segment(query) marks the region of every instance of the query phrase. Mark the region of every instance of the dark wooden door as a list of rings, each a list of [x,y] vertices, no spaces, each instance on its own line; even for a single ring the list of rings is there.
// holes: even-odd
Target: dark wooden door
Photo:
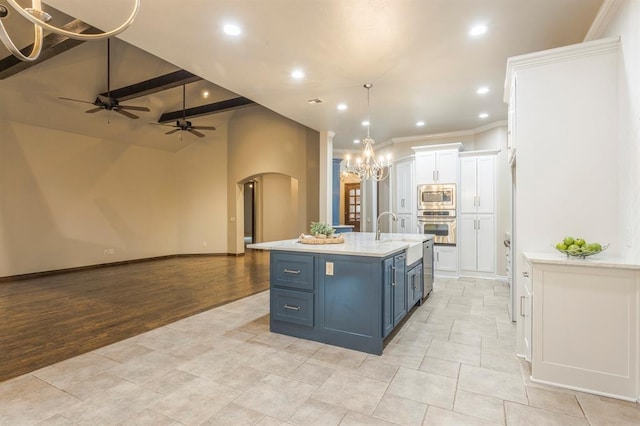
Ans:
[[[361,196],[360,183],[347,183],[345,186],[345,209],[344,216],[346,225],[354,225],[353,232],[359,232],[360,228],[361,202]]]

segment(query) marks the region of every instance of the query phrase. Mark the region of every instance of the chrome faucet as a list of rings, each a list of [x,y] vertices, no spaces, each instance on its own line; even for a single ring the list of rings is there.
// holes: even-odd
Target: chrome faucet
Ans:
[[[377,219],[377,223],[376,234],[375,240],[380,240],[381,233],[380,222],[381,217],[385,215],[389,215],[391,216],[393,221],[398,221],[397,215],[392,212],[386,211],[381,213],[380,213]]]

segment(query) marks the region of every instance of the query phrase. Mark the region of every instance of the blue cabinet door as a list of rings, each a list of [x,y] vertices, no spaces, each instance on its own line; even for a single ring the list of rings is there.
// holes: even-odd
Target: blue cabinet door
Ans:
[[[393,288],[394,258],[389,258],[384,260],[383,265],[383,305],[382,309],[383,315],[383,321],[382,325],[383,331],[383,337],[385,337],[392,331],[394,326],[393,321]]]
[[[407,288],[405,279],[406,277],[406,271],[405,254],[404,254],[394,256],[393,279],[393,325],[394,327],[403,319],[407,312]]]
[[[411,267],[411,268],[407,273],[407,296],[408,304],[407,309],[410,310],[417,302],[421,300],[422,295],[423,291],[423,267],[421,263],[419,263],[416,265]]]

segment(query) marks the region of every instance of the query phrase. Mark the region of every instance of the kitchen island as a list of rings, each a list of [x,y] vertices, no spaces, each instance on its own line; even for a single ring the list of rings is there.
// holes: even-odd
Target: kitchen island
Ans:
[[[270,250],[270,331],[379,355],[382,353],[384,339],[399,323],[414,305],[421,302],[423,297],[423,259],[425,246],[431,250],[432,245],[424,244],[433,239],[431,234],[382,234],[380,240],[375,240],[375,233],[344,233],[344,244],[303,244],[295,240],[289,240],[252,244],[248,248]]]

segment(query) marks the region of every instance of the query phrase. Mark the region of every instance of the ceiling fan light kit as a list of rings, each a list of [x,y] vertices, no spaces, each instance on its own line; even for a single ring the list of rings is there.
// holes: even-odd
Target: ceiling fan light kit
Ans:
[[[17,12],[34,25],[34,41],[32,50],[30,54],[25,56],[15,45],[9,36],[2,22],[2,18],[8,16],[9,11],[5,6],[0,6],[0,39],[8,50],[19,59],[23,61],[35,61],[39,56],[42,48],[43,36],[43,29],[64,36],[74,39],[86,41],[98,40],[112,37],[121,33],[131,25],[138,13],[140,8],[140,0],[134,0],[134,6],[132,12],[124,23],[115,29],[106,32],[95,34],[80,34],[68,31],[48,24],[51,19],[50,15],[42,10],[41,0],[32,0],[32,4],[30,8],[25,8],[18,4],[17,0],[6,0],[8,4],[14,8]]]
[[[191,121],[186,120],[186,85],[183,85],[183,97],[182,107],[183,116],[181,119],[177,120],[175,125],[170,124],[158,123],[152,123],[150,124],[172,127],[174,127],[174,129],[166,132],[165,135],[169,135],[180,131],[180,136],[182,135],[182,131],[186,131],[200,138],[205,137],[205,135],[197,130],[216,130],[215,126],[193,126]]]
[[[125,110],[142,111],[148,112],[151,110],[146,107],[127,105],[121,105],[118,100],[118,99],[111,97],[110,84],[110,39],[107,39],[107,96],[97,95],[96,99],[92,102],[70,98],[64,97],[60,97],[60,99],[71,101],[91,104],[97,106],[84,112],[87,113],[94,113],[102,110],[113,111],[132,119],[138,119],[138,116]]]

